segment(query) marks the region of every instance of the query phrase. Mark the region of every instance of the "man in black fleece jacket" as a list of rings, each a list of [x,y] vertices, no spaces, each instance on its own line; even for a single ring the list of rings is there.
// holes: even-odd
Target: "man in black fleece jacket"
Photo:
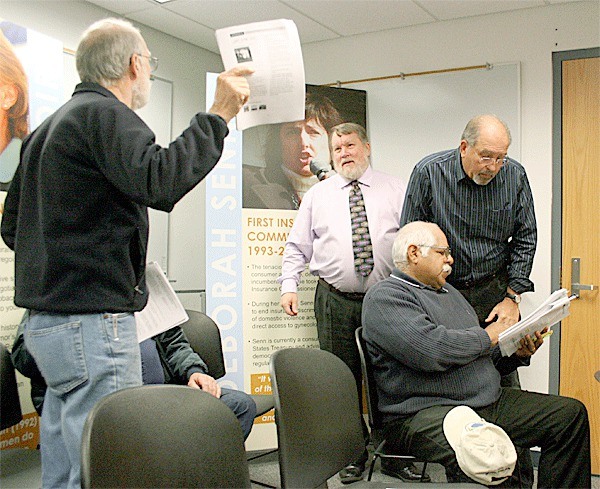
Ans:
[[[30,310],[24,329],[24,341],[48,385],[40,431],[42,458],[42,487],[80,487],[80,440],[86,416],[96,402],[113,391],[142,384],[140,358],[134,315],[146,305],[148,293],[144,279],[148,238],[148,207],[168,211],[209,173],[221,157],[228,124],[250,96],[246,76],[253,70],[237,67],[218,76],[215,102],[208,113],[196,113],[187,129],[166,148],[156,145],[154,133],[133,111],[144,106],[149,99],[151,74],[158,66],[140,32],[127,21],[106,18],[92,25],[83,35],[76,52],[76,65],[81,80],[72,97],[23,141],[20,162],[6,198],[1,231],[5,243],[15,251],[15,304]]]

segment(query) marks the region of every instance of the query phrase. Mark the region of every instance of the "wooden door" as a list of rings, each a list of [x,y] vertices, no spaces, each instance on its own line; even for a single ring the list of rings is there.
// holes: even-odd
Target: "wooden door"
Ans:
[[[580,399],[588,409],[592,438],[592,474],[600,474],[600,382],[596,380],[595,373],[600,370],[600,294],[598,290],[600,283],[600,57],[562,61],[562,286],[572,291],[571,276],[574,258],[580,258],[580,284],[595,285],[597,290],[579,292],[581,297],[571,303],[571,315],[562,322],[560,340],[560,375],[559,394]]]

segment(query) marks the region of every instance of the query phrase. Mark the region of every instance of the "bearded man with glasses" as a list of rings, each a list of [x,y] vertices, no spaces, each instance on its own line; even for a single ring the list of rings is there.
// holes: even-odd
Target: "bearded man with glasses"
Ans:
[[[504,122],[494,115],[478,115],[470,120],[464,129],[459,147],[435,153],[424,158],[414,168],[409,181],[401,218],[401,226],[417,220],[436,223],[447,237],[455,261],[453,275],[447,280],[463,295],[476,311],[480,325],[484,328],[494,321],[509,326],[517,322],[520,316],[519,305],[522,293],[535,290],[533,282],[529,279],[537,242],[537,230],[532,193],[524,167],[517,161],[507,156],[511,140],[510,130]],[[529,453],[524,453],[518,457],[522,481],[526,488],[533,485],[533,472]],[[516,370],[502,377],[502,386],[521,388]]]

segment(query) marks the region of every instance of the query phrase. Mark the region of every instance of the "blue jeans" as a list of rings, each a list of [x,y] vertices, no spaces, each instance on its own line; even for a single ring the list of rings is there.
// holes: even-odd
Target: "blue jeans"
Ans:
[[[220,400],[230,408],[236,416],[240,422],[245,440],[249,435],[253,425],[254,419],[256,416],[256,405],[253,399],[249,395],[242,391],[223,388],[222,387]]]
[[[80,456],[82,431],[87,415],[96,402],[106,395],[121,389],[142,384],[140,355],[134,315],[129,313],[70,315],[31,312],[28,319],[24,318],[25,345],[34,358],[48,386],[45,397],[40,432],[40,440],[42,463],[42,488],[66,487],[74,489],[80,487]]]

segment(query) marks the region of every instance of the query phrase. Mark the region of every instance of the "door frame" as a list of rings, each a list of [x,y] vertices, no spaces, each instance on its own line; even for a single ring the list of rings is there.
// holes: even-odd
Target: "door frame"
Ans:
[[[563,227],[562,218],[562,130],[562,62],[571,60],[600,57],[600,47],[556,52],[552,52],[553,86],[553,111],[552,134],[552,196],[551,221],[553,223],[551,231],[551,290],[558,290],[561,286],[562,256],[562,231]],[[559,394],[560,368],[560,348],[561,328],[560,324],[553,327],[554,332],[559,335],[550,342],[549,367],[549,394]]]

